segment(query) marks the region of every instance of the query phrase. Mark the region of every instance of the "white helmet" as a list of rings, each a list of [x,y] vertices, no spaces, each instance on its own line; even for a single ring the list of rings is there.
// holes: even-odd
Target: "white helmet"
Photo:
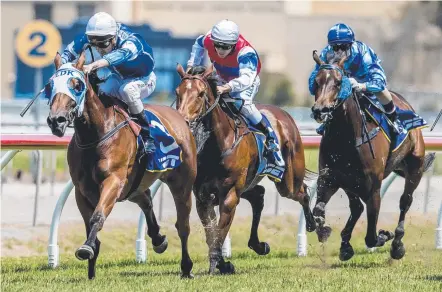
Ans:
[[[234,45],[238,42],[239,36],[239,29],[237,24],[232,21],[226,19],[219,22],[215,25],[213,27],[211,33],[211,40],[227,44]]]
[[[92,16],[88,22],[86,29],[86,35],[91,36],[116,36],[117,32],[117,25],[115,20],[112,16],[107,13],[103,12],[99,12]]]

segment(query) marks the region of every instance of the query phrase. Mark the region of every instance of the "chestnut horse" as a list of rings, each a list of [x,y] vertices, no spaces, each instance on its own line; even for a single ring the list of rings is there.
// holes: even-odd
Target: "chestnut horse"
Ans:
[[[224,100],[216,95],[216,80],[209,77],[213,70],[202,68],[202,72],[195,69],[191,74],[186,74],[179,63],[176,70],[182,79],[176,90],[178,111],[190,125],[193,133],[196,137],[198,148],[202,147],[198,154],[198,169],[197,176],[193,190],[196,198],[197,211],[206,232],[206,241],[209,248],[210,274],[214,273],[217,267],[223,274],[234,273],[234,265],[224,261],[221,251],[222,245],[230,228],[240,196],[250,201],[253,209],[253,219],[249,247],[259,254],[266,254],[270,251],[267,243],[259,242],[257,231],[264,202],[263,196],[265,191],[264,187],[256,184],[264,177],[255,180],[259,161],[257,144],[253,135],[242,119],[234,121],[220,106],[227,106]],[[306,186],[303,181],[305,176],[305,162],[303,146],[300,135],[294,120],[288,113],[277,107],[269,105],[257,106],[268,118],[280,143],[281,150],[286,166],[286,170],[281,181],[275,183],[277,189],[281,196],[297,201],[301,204],[305,213],[308,231],[314,231],[315,227],[314,219],[309,206],[309,197],[306,192]],[[199,125],[204,125],[204,130],[209,132],[208,140],[200,142]],[[212,204],[219,204],[220,220],[216,225],[216,215]]]
[[[375,247],[384,245],[387,240],[393,239],[393,233],[381,230],[377,233],[377,224],[381,201],[380,192],[382,180],[388,176],[392,171],[397,173],[405,178],[405,188],[400,200],[399,206],[400,210],[399,222],[395,231],[390,253],[393,259],[399,259],[404,256],[405,250],[402,240],[405,232],[404,227],[405,216],[413,201],[413,193],[417,187],[423,174],[430,166],[434,159],[434,153],[425,155],[425,146],[421,130],[417,128],[411,129],[402,144],[394,152],[390,142],[384,135],[380,134],[370,138],[374,155],[372,155],[369,143],[365,142],[357,146],[355,142],[365,135],[363,131],[363,117],[362,112],[358,107],[359,98],[355,94],[351,95],[351,86],[348,96],[337,98],[340,91],[345,85],[345,79],[343,65],[347,57],[342,58],[331,64],[325,64],[314,51],[313,58],[320,67],[315,79],[316,84],[315,103],[312,108],[313,116],[317,122],[326,122],[325,133],[322,138],[319,151],[319,173],[316,205],[313,211],[317,225],[317,234],[320,242],[325,242],[330,235],[331,228],[325,225],[325,208],[329,200],[338,189],[342,188],[348,196],[351,214],[341,234],[340,260],[349,260],[354,254],[350,241],[353,229],[364,209],[361,199],[366,205],[368,225],[365,240],[367,247]],[[409,103],[399,94],[391,92],[395,105],[401,109],[414,111]],[[377,126],[372,119],[367,119],[367,133],[371,133]]]
[[[152,208],[152,202],[149,186],[158,178],[169,186],[175,202],[177,214],[176,226],[182,245],[181,271],[183,277],[192,277],[191,271],[193,264],[188,252],[187,240],[190,232],[189,219],[192,204],[191,193],[193,184],[196,177],[196,148],[193,136],[183,118],[171,107],[151,105],[145,107],[160,119],[182,150],[182,162],[178,167],[162,172],[150,172],[145,170],[147,155],[140,161],[137,157],[137,137],[128,125],[127,116],[123,110],[117,108],[109,97],[97,95],[82,70],[85,60],[84,51],[76,64],[71,64],[70,74],[77,77],[69,79],[66,89],[83,97],[76,100],[62,91],[56,89],[50,102],[50,111],[47,121],[54,135],[62,137],[68,124],[74,123],[75,134],[69,145],[67,155],[70,173],[75,189],[75,198],[86,227],[87,240],[76,252],[76,257],[81,260],[88,260],[88,279],[94,278],[96,261],[100,250],[100,243],[96,234],[101,230],[115,203],[127,200],[138,204],[146,216],[148,227],[148,234],[151,238],[155,251],[161,253],[167,248],[167,239],[161,235]],[[58,74],[61,64],[61,56],[57,54],[54,63]]]

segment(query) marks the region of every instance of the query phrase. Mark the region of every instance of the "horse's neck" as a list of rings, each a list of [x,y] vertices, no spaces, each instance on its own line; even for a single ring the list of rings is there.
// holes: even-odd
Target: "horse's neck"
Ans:
[[[85,141],[90,141],[98,139],[106,133],[113,127],[113,123],[109,122],[112,117],[113,109],[110,107],[106,108],[103,103],[100,99],[94,92],[90,86],[89,86],[85,102],[83,113],[83,119],[75,124],[75,129],[77,134]]]
[[[362,124],[362,118],[359,113],[356,103],[353,98],[348,98],[333,114],[333,118],[331,121],[330,126],[328,130],[331,138],[337,138],[338,142],[342,145],[353,145],[356,138],[361,136]],[[350,140],[352,142],[350,144],[346,144],[346,140]]]
[[[221,152],[226,150],[233,144],[234,140],[234,134],[235,136],[234,130],[235,128],[234,121],[228,117],[228,115],[222,110],[221,106],[217,105],[213,110],[211,114],[212,124],[212,128]]]

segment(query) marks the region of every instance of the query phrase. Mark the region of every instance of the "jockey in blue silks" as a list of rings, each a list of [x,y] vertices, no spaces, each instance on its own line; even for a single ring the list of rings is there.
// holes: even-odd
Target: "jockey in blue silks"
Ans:
[[[404,130],[401,124],[397,119],[397,114],[396,107],[393,102],[392,97],[387,87],[386,75],[375,52],[367,45],[360,41],[356,41],[354,32],[349,26],[343,23],[339,23],[330,28],[328,35],[328,45],[321,51],[320,58],[326,63],[331,60],[336,56],[342,56],[346,55],[347,59],[344,64],[344,71],[349,74],[349,78],[352,88],[358,92],[366,92],[373,93],[383,106],[387,116],[393,124],[397,133],[403,132]],[[314,95],[316,89],[314,81],[320,66],[318,64],[310,75],[309,84],[310,94]],[[323,130],[323,125],[317,129],[318,133],[322,134]]]
[[[150,153],[155,152],[155,148],[154,141],[150,134],[149,122],[144,113],[144,107],[141,99],[146,98],[152,94],[156,85],[156,76],[153,71],[155,66],[154,58],[152,49],[140,35],[132,32],[128,27],[121,23],[117,23],[111,15],[103,12],[99,12],[92,16],[88,22],[85,33],[78,36],[68,45],[61,56],[63,64],[77,59],[88,44],[96,48],[102,58],[83,67],[85,74],[98,69],[108,75],[105,82],[99,85],[99,92],[119,99],[127,104],[130,114],[137,118],[141,126],[141,131],[142,137],[146,137],[144,143],[145,152]]]

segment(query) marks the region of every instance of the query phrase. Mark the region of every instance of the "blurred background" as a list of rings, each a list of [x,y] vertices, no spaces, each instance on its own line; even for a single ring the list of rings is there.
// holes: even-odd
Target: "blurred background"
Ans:
[[[207,32],[218,21],[225,18],[231,19],[239,25],[241,33],[252,43],[262,59],[261,86],[256,101],[262,103],[270,103],[283,107],[293,115],[303,135],[314,135],[317,124],[309,117],[313,99],[308,92],[308,77],[314,65],[311,55],[313,50],[320,50],[326,45],[328,29],[338,22],[345,22],[353,28],[357,38],[371,46],[380,58],[387,75],[389,88],[402,93],[419,113],[431,125],[442,106],[442,3],[429,1],[360,1],[354,2],[314,1],[62,1],[1,1],[1,133],[51,133],[46,124],[48,106],[44,100],[40,100],[23,119],[18,113],[41,88],[55,71],[52,64],[34,66],[30,61],[17,56],[25,45],[16,41],[20,30],[31,21],[38,19],[46,20],[53,24],[61,38],[59,52],[78,34],[84,32],[88,19],[96,12],[104,10],[142,35],[153,48],[156,64],[157,85],[154,95],[143,102],[152,103],[171,104],[174,98],[174,89],[179,83],[179,77],[175,70],[177,61],[185,66],[196,37]],[[38,155],[33,151],[22,151],[2,172],[2,223],[30,222],[30,215],[21,218],[14,206],[23,206],[17,195],[34,196],[32,184],[36,182]],[[48,196],[48,212],[40,212],[42,222],[48,222],[57,196],[63,185],[69,178],[64,151],[43,151],[42,196]],[[438,189],[441,185],[439,177],[442,166],[438,159],[432,173],[434,179],[421,182],[419,192],[429,195],[431,200],[416,206],[423,210],[425,203],[428,210],[436,210],[439,203]],[[392,210],[396,211],[398,207],[398,197],[402,192],[403,180],[398,180],[393,185],[397,195],[392,203]],[[317,170],[317,151],[306,152],[309,167]],[[279,208],[291,209],[294,205],[278,206],[276,200],[264,211],[271,215]],[[441,121],[432,133],[427,129],[423,130],[425,135],[440,135],[442,125]],[[72,201],[72,217],[81,220]],[[39,46],[44,49],[46,39],[42,38]],[[346,202],[340,208],[345,211]],[[175,214],[171,206],[170,215]],[[44,201],[39,207],[46,206]]]

